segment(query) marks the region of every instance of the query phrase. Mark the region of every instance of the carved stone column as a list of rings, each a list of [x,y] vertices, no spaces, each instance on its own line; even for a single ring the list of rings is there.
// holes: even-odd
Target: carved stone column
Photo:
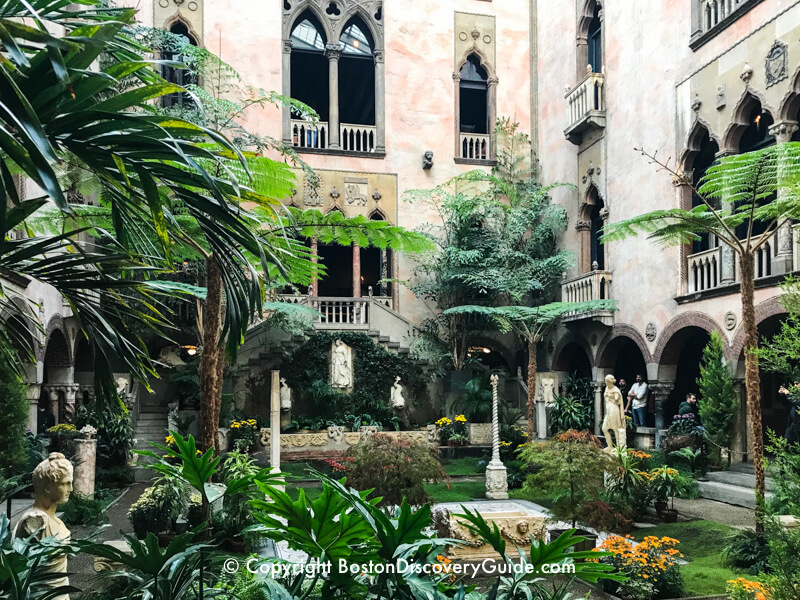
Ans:
[[[491,378],[492,394],[492,428],[493,432],[492,445],[492,458],[486,469],[486,497],[490,499],[508,499],[507,470],[500,458],[499,448],[500,436],[499,411],[498,386],[499,379],[497,374],[492,374]]]
[[[380,153],[385,152],[386,145],[385,142],[385,64],[383,50],[377,49],[373,51],[375,67],[375,111],[376,133],[376,152]]]
[[[77,460],[74,469],[74,481],[73,485],[74,491],[90,497],[94,497],[96,468],[96,454],[97,440],[90,437],[89,439],[80,439],[76,440],[76,456]]]
[[[598,436],[602,435],[603,407],[603,391],[605,387],[605,382],[595,382],[594,386],[595,390],[594,409],[594,434]]]
[[[311,260],[315,267],[318,263],[318,243],[316,238],[312,238],[311,243],[311,254],[312,252]],[[318,293],[318,286],[319,282],[318,278],[315,274],[312,279],[311,286],[311,296],[316,298],[319,294]]]
[[[590,235],[591,225],[589,221],[583,220],[578,220],[576,224],[576,230],[578,234],[580,246],[579,247],[579,270],[581,274],[589,273],[591,270],[591,250]]]
[[[391,284],[392,298],[392,308],[395,312],[400,310],[399,305],[399,286],[396,282]],[[391,271],[391,276],[396,279],[399,275],[399,261],[397,252],[392,252],[391,255],[392,266]]]
[[[334,149],[340,148],[339,96],[339,62],[342,52],[342,48],[341,44],[335,43],[330,43],[326,45],[325,55],[328,60],[329,66],[329,130],[328,134],[329,138],[329,148]]]
[[[674,382],[662,382],[650,384],[650,390],[654,397],[655,401],[655,426],[656,430],[655,439],[655,449],[660,448],[661,440],[662,436],[661,432],[666,426],[665,405],[674,386]]]
[[[496,91],[499,80],[496,78],[489,78],[487,81],[487,96],[488,104],[487,108],[488,118],[488,131],[490,138],[490,147],[489,152],[486,158],[493,161],[495,157],[495,148],[496,140],[494,134],[497,121],[497,106]]]
[[[76,408],[76,396],[80,385],[72,383],[74,384],[66,384],[62,387],[65,394],[64,415],[64,423],[74,423]]]
[[[793,231],[791,222],[786,222],[777,230],[774,241],[777,251],[772,263],[772,274],[778,274],[790,273],[793,269]],[[790,142],[793,135],[798,129],[798,123],[794,121],[781,121],[770,127],[769,133],[775,137],[777,145]],[[779,156],[778,171],[778,199],[786,195],[786,188],[781,185],[787,174],[786,161]]]
[[[282,84],[283,94],[288,97],[291,97],[291,63],[292,39],[284,39],[282,46]],[[282,113],[282,138],[284,143],[291,146],[293,142],[293,138],[291,128],[291,109],[288,107],[284,107]]]
[[[361,248],[355,244],[352,247],[352,274],[353,296],[355,298],[361,298]]]
[[[735,267],[736,255],[733,249],[729,245],[722,243],[721,248],[720,283],[723,285],[735,283]]]
[[[29,383],[28,385],[26,394],[29,402],[28,428],[35,433],[38,431],[38,407],[41,390],[41,384]]]
[[[59,416],[60,411],[59,408],[59,391],[58,386],[50,385],[45,385],[43,388],[48,398],[50,412],[53,414],[55,424],[60,423]]]

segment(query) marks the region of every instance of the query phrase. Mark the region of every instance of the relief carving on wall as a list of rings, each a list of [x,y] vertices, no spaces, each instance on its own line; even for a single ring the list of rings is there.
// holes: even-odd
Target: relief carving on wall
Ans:
[[[769,87],[776,84],[784,79],[788,77],[787,70],[787,45],[779,40],[776,40],[767,55],[765,62],[765,72],[766,86]]]
[[[368,179],[364,178],[358,178],[344,177],[345,187],[345,205],[366,206],[367,204],[368,192]]]

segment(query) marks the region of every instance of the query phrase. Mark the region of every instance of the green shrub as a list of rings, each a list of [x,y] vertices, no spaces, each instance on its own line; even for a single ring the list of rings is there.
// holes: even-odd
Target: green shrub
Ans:
[[[97,495],[93,498],[84,494],[73,492],[67,502],[59,508],[63,511],[62,520],[67,525],[80,525],[99,524],[103,522],[103,515],[107,504],[102,497]]]
[[[768,541],[766,535],[762,533],[758,533],[753,530],[741,530],[730,536],[722,550],[726,564],[732,567],[745,570],[752,575],[756,575],[767,570],[770,555]]]
[[[82,435],[73,424],[61,423],[48,429],[47,433],[50,437],[51,441],[49,449],[50,452],[61,452],[69,460],[74,464],[76,463],[77,444],[76,440],[82,437]]]
[[[26,386],[5,360],[0,360],[0,416],[0,437],[3,449],[0,453],[0,474],[9,477],[22,473],[25,467],[27,458],[26,431],[29,409]]]
[[[172,477],[162,476],[154,485],[146,489],[135,503],[129,508],[128,516],[137,538],[144,539],[148,533],[160,533],[170,528],[186,507],[189,499],[185,486],[180,480]]]
[[[99,409],[96,404],[81,406],[76,415],[75,423],[78,430],[87,425],[91,425],[97,429],[97,468],[110,470],[126,467],[133,442],[134,428],[131,414],[117,411],[111,411],[106,407]]]
[[[121,466],[108,469],[98,468],[96,475],[96,483],[98,487],[122,487],[130,485],[135,482],[135,475],[133,469],[127,466]]]
[[[352,447],[345,453],[341,461],[348,485],[362,491],[374,488],[374,496],[383,497],[382,505],[399,505],[405,499],[410,505],[422,505],[430,500],[423,484],[429,482],[434,483],[448,479],[435,451],[426,444],[397,440],[385,434],[375,434]]]
[[[570,522],[574,525],[581,521],[584,507],[587,503],[599,500],[603,489],[604,473],[611,468],[610,459],[597,438],[590,433],[571,430],[560,434],[545,442],[526,445],[519,455],[531,473],[527,478],[523,490],[530,497],[535,497],[543,492],[555,493],[555,499],[550,513],[557,519]]]
[[[702,400],[698,405],[700,416],[710,438],[720,446],[730,448],[733,440],[734,422],[738,411],[739,401],[733,377],[725,361],[723,340],[719,333],[714,331],[708,344],[704,349],[700,369],[700,376],[697,381]],[[730,465],[730,452],[727,460]],[[716,449],[715,456],[720,453]]]
[[[594,419],[594,412],[593,405],[584,404],[580,399],[567,396],[556,395],[554,399],[551,417],[551,425],[553,432],[563,432],[571,430],[587,430],[591,429]]]

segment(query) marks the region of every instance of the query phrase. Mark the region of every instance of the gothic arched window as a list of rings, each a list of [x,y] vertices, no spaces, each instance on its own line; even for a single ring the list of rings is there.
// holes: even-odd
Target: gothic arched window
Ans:
[[[166,81],[184,87],[198,84],[196,75],[189,69],[176,66],[166,66],[162,66],[162,75]],[[162,106],[166,108],[175,106],[182,107],[189,106],[192,101],[190,95],[186,92],[176,92],[162,97]],[[190,32],[186,24],[179,20],[173,23],[169,29],[170,33],[182,36],[187,39],[190,45],[197,46],[197,41]],[[179,63],[185,63],[184,54],[178,49],[166,51],[162,53],[163,60]]]

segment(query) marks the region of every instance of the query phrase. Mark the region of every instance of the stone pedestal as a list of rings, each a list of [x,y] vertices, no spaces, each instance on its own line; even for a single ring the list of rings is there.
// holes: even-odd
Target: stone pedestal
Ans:
[[[493,500],[508,499],[507,469],[501,462],[495,463],[492,461],[487,466],[485,477],[486,485],[486,497]]]
[[[604,383],[595,383],[594,416],[594,434],[598,437],[602,435],[603,409],[603,391],[605,387]]]
[[[535,411],[536,419],[536,433],[538,439],[543,440],[547,438],[547,406],[545,401],[541,398],[536,401]]]
[[[492,421],[493,435],[493,447],[492,458],[487,466],[486,475],[486,497],[490,499],[508,499],[507,470],[500,459],[499,446],[500,437],[498,387],[499,378],[496,373],[490,377],[491,382],[493,399]]]
[[[96,449],[97,441],[94,439],[78,439],[76,442],[76,464],[74,468],[74,473],[73,490],[78,493],[90,497],[94,497],[95,483]]]

